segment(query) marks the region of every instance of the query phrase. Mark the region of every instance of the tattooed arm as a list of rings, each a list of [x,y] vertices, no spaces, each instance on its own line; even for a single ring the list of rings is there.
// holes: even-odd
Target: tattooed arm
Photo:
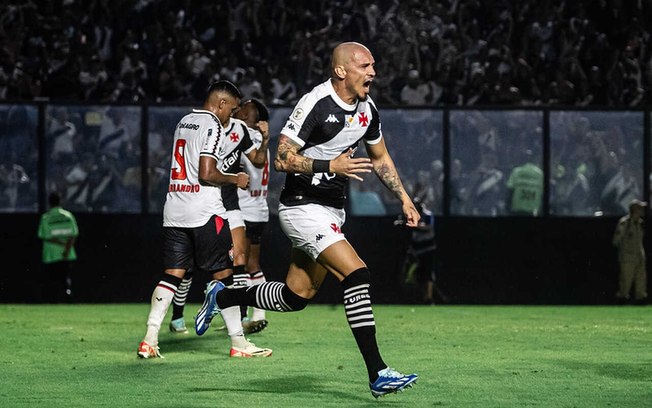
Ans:
[[[285,135],[281,134],[276,156],[274,162],[275,169],[280,172],[293,173],[314,173],[313,168],[315,160],[304,156],[299,153],[301,146]],[[356,173],[369,173],[372,166],[369,159],[365,158],[352,158],[353,149],[349,149],[335,158],[327,161],[328,167],[328,172],[356,179],[362,181],[362,178],[356,175]]]
[[[289,173],[312,173],[313,159],[300,155],[298,152],[301,146],[285,135],[281,134],[279,139],[279,143],[276,156],[274,160],[274,166],[277,171]]]
[[[405,190],[399,176],[393,161],[390,156],[383,139],[378,144],[367,144],[367,151],[373,165],[374,171],[382,183],[401,201],[403,212],[407,221],[407,226],[416,227],[420,218],[420,216],[411,199]]]

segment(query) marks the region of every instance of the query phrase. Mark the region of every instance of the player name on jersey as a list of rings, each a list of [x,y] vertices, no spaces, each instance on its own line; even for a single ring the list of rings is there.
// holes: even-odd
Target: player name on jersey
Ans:
[[[261,197],[266,197],[268,192],[267,190],[249,190],[249,195],[252,197],[258,197],[263,196]]]
[[[192,193],[197,193],[200,191],[200,187],[202,187],[198,184],[170,184],[169,187],[168,191],[171,192]]]

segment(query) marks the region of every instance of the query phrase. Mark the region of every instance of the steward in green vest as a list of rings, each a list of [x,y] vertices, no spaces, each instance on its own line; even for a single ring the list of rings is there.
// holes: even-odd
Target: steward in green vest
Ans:
[[[47,285],[44,289],[43,297],[50,302],[72,301],[72,288],[71,281],[72,263],[78,258],[74,246],[78,231],[78,227],[74,215],[60,206],[60,197],[56,192],[49,195],[50,209],[41,216],[38,231],[38,237],[43,241],[42,262],[47,276],[45,281]]]

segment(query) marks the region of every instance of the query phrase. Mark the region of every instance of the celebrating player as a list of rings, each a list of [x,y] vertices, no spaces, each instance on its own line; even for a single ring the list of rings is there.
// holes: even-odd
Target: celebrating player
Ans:
[[[218,170],[225,174],[232,174],[240,170],[242,153],[258,168],[263,168],[267,159],[267,147],[270,133],[266,132],[262,137],[262,143],[259,149],[256,149],[250,137],[247,125],[240,119],[225,117],[222,122],[225,130],[225,138],[222,148],[222,156],[218,162]],[[231,184],[222,187],[222,200],[227,212],[227,217],[230,226],[233,243],[233,262],[234,266],[233,281],[233,288],[246,287],[249,277],[245,270],[246,264],[246,240],[244,219],[240,210],[238,194],[238,186]],[[211,311],[203,308],[198,312],[195,321],[195,327],[197,335],[202,335],[206,330],[212,318]],[[237,356],[250,357],[266,354],[262,352],[250,355],[237,354]],[[207,291],[211,290],[211,285],[216,285],[215,281],[208,284]],[[261,327],[257,327],[255,331],[261,331],[265,323],[261,323]],[[235,334],[231,332],[231,328],[227,325],[230,337]],[[232,356],[239,351],[232,349]],[[237,330],[241,330],[241,325]]]
[[[217,164],[220,171],[224,174],[234,174],[241,171],[241,160],[245,160],[249,165],[246,170],[248,175],[252,174],[256,176],[254,180],[260,193],[260,173],[268,164],[268,148],[269,134],[267,122],[262,122],[258,125],[263,132],[250,128],[242,119],[226,117],[222,123],[225,130],[225,138],[221,152],[222,156]],[[231,230],[233,245],[233,260],[234,266],[233,287],[243,287],[248,286],[251,280],[250,275],[246,272],[247,256],[247,241],[245,229],[245,220],[240,207],[240,196],[239,191],[243,192],[243,196],[249,196],[248,190],[240,188],[234,184],[226,184],[221,187],[222,199]],[[187,332],[183,315],[186,297],[192,281],[192,277],[187,272],[173,300],[173,318],[170,324],[170,330],[175,333],[182,333]],[[243,323],[246,334],[262,331],[268,323],[259,312],[256,319]],[[250,104],[245,104],[237,111],[244,117],[254,116]],[[201,335],[205,332],[200,328],[206,314],[198,313],[200,325],[197,330],[197,335]],[[264,277],[258,267],[257,279],[264,281]],[[260,139],[255,146],[251,136]],[[209,314],[208,319],[213,319]],[[246,200],[248,207],[250,202]]]
[[[164,208],[163,232],[164,274],[152,294],[150,311],[147,322],[147,332],[137,351],[138,358],[149,358],[162,357],[158,344],[158,334],[163,320],[175,293],[187,270],[191,267],[212,273],[213,279],[227,281],[232,279],[232,262],[229,256],[232,242],[225,210],[220,195],[220,186],[234,184],[241,188],[247,188],[249,179],[246,173],[224,174],[218,170],[217,164],[224,156],[225,133],[222,125],[238,106],[240,95],[236,87],[228,81],[218,81],[210,86],[207,97],[201,110],[195,110],[182,118],[176,128],[174,137],[169,187]],[[270,355],[272,350],[257,347],[245,338],[242,329],[239,306],[235,306],[221,311],[232,340],[231,355],[243,356]]]
[[[235,117],[245,122],[249,128],[251,138],[256,148],[260,151],[265,147],[266,152],[266,161],[262,168],[255,166],[246,156],[242,156],[242,163],[246,172],[250,177],[250,182],[248,190],[238,189],[240,209],[244,218],[246,227],[246,253],[247,265],[246,269],[249,275],[248,286],[264,283],[266,280],[260,264],[261,238],[269,218],[269,211],[267,201],[269,174],[269,152],[266,148],[266,140],[269,136],[269,111],[263,103],[255,99],[251,99],[244,102],[239,110],[235,113]],[[243,321],[244,333],[255,333],[265,328],[268,324],[264,310],[253,306],[253,313],[249,321]]]
[[[288,173],[279,206],[279,218],[282,228],[293,244],[291,262],[285,284],[280,282],[267,282],[244,289],[226,289],[217,281],[206,294],[205,307],[221,309],[239,304],[251,305],[265,309],[285,312],[302,310],[315,295],[328,272],[332,273],[343,285],[346,317],[367,367],[372,395],[376,397],[408,388],[419,378],[416,374],[405,375],[387,366],[380,355],[376,340],[375,321],[371,306],[369,269],[343,235],[345,189],[348,178],[362,181],[361,174],[374,171],[381,181],[401,202],[407,226],[415,228],[420,216],[405,190],[383,140],[378,112],[369,95],[370,86],[375,77],[374,59],[370,51],[362,44],[349,42],[337,45],[332,54],[332,77],[301,98],[281,132],[275,163],[276,170]],[[353,158],[360,140],[364,141],[369,158]]]

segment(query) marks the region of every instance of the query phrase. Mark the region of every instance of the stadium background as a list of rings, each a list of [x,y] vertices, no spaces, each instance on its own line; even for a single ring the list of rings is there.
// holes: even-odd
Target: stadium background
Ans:
[[[650,178],[650,5],[646,2],[600,1],[596,2],[527,1],[514,5],[506,1],[417,2],[413,1],[217,2],[208,8],[195,1],[67,1],[3,2],[0,56],[0,245],[7,272],[0,275],[0,302],[35,302],[39,300],[40,248],[35,232],[48,190],[64,190],[81,227],[76,282],[78,302],[146,301],[160,266],[161,178],[167,178],[171,129],[186,109],[200,99],[210,79],[231,78],[252,92],[251,78],[258,80],[265,101],[273,108],[273,137],[296,98],[325,78],[331,45],[352,37],[369,45],[377,58],[379,75],[373,96],[381,107],[385,134],[402,176],[411,190],[420,182],[429,206],[438,214],[436,227],[440,252],[438,282],[454,303],[531,303],[592,304],[613,302],[617,273],[615,253],[609,242],[617,218],[625,212],[628,199],[650,197]],[[352,206],[346,232],[375,274],[376,298],[381,302],[416,303],[416,287],[405,285],[398,271],[406,244],[406,231],[392,225],[398,211],[377,183],[370,180],[350,191]],[[545,173],[542,213],[535,217],[513,217],[506,210],[504,181],[527,149]],[[280,279],[287,266],[288,244],[273,216],[264,242],[263,266],[270,277]],[[407,107],[400,94],[413,70],[434,95],[416,107]],[[490,196],[471,195],[472,179],[488,170],[503,176]],[[337,302],[338,292],[325,287],[317,302]],[[272,172],[271,208],[283,177]],[[576,180],[583,186],[577,197],[561,194]],[[81,198],[76,189],[84,183],[88,189]]]
[[[641,110],[609,111],[529,109],[384,109],[380,112],[388,126],[384,128],[386,139],[409,189],[414,191],[416,180],[423,180],[432,194],[423,193],[424,201],[435,211],[439,253],[438,282],[454,303],[611,304],[617,280],[616,253],[609,242],[618,216],[625,212],[629,198],[649,193],[649,177],[643,177],[650,161],[650,111]],[[76,266],[76,297],[79,302],[122,302],[145,301],[149,296],[148,290],[161,269],[161,210],[165,193],[155,186],[156,174],[163,174],[163,189],[169,167],[168,144],[177,120],[189,107],[69,105],[2,105],[6,118],[25,108],[35,120],[21,124],[29,138],[5,136],[3,141],[12,146],[25,145],[27,154],[18,155],[27,177],[14,183],[13,207],[3,207],[1,239],[7,273],[1,276],[1,299],[6,302],[32,302],[40,300],[40,244],[35,233],[46,193],[54,188],[72,195],[67,205],[77,215],[81,233],[78,243],[79,260]],[[351,197],[346,233],[374,272],[374,286],[379,303],[419,303],[418,288],[405,283],[399,271],[408,239],[408,231],[393,224],[400,210],[376,179],[369,177],[348,192]],[[593,176],[581,206],[568,207],[559,195],[559,181],[550,171],[559,168],[564,157],[557,149],[583,145],[584,139],[572,139],[577,125],[589,121],[593,132],[608,141],[628,161],[610,169],[609,178]],[[542,213],[537,216],[512,216],[507,210],[504,184],[511,169],[519,164],[518,152],[523,149],[536,152],[532,160],[545,170],[545,196]],[[272,171],[270,181],[272,218],[264,239],[263,268],[271,279],[282,279],[289,257],[289,243],[280,230],[274,211],[283,176]],[[76,149],[89,149],[83,154],[62,159],[54,153],[55,139],[53,116],[65,109],[72,113],[69,118],[82,130]],[[495,154],[500,158],[494,170],[504,174],[497,186],[504,186],[489,197],[459,193],[472,188],[470,181],[487,154]],[[272,151],[289,108],[274,108],[272,118]],[[116,132],[115,118],[123,110],[134,113],[132,131]],[[339,290],[327,289],[337,283],[329,279],[317,302],[339,303]],[[124,136],[121,147],[112,147],[102,136],[105,127]],[[86,159],[93,163],[83,179],[72,179]],[[451,175],[452,162],[463,161],[468,169]],[[196,285],[190,300],[200,300],[201,285]],[[441,160],[444,177],[436,177],[436,160]],[[80,187],[90,189],[83,200],[78,200]],[[616,185],[619,196],[604,193]],[[495,143],[495,149],[486,146],[488,137]],[[483,126],[471,127],[468,123],[480,123],[484,117]],[[71,157],[86,157],[77,163]],[[627,170],[633,175],[623,181]],[[631,171],[628,163],[638,163]]]

